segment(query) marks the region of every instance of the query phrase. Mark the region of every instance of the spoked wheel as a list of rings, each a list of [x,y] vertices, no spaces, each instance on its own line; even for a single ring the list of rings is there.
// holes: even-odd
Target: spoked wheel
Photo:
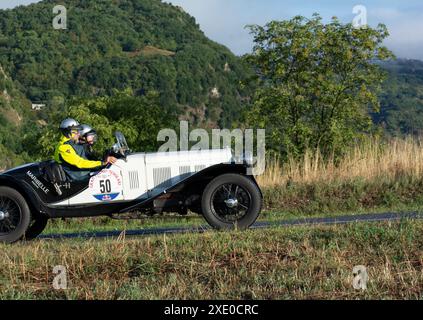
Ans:
[[[231,183],[223,184],[215,189],[211,196],[211,209],[213,214],[217,217],[223,221],[228,222],[235,222],[241,219],[248,211],[250,207],[251,203],[251,197],[249,193],[245,189],[240,186],[236,184]]]
[[[30,223],[30,210],[25,200],[20,193],[13,189],[6,187],[0,187],[0,241],[8,243],[12,243],[21,239],[24,235]]]
[[[244,176],[236,174],[226,174],[218,177],[211,181],[204,191],[202,201],[202,207],[204,216],[211,226],[218,229],[232,229],[234,228],[245,229],[251,226],[257,218],[261,210],[262,203],[262,199],[260,191],[256,184],[250,179]]]

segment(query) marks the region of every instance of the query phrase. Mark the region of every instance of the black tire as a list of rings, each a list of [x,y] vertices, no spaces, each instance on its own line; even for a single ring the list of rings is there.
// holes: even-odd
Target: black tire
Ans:
[[[22,195],[14,189],[7,187],[0,187],[0,242],[11,243],[18,241],[23,238],[31,220],[31,215],[30,210],[26,201]]]
[[[261,193],[256,183],[249,178],[245,176],[237,174],[224,174],[213,179],[206,187],[203,193],[202,200],[202,206],[203,216],[212,227],[216,229],[238,229],[243,230],[248,228],[255,222],[259,215],[262,207],[262,198]]]
[[[34,239],[43,232],[48,222],[48,218],[42,217],[37,217],[32,220],[30,224],[25,233],[25,240],[32,240]]]

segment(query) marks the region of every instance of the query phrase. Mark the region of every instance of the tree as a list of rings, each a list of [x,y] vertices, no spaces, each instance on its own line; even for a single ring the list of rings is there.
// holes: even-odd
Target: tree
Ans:
[[[96,155],[100,157],[106,148],[110,148],[114,142],[114,131],[121,131],[126,137],[128,143],[132,150],[137,151],[156,151],[162,143],[157,141],[157,134],[162,129],[168,128],[172,129],[177,128],[177,118],[176,114],[161,107],[159,103],[159,94],[152,92],[145,96],[134,96],[131,90],[115,92],[115,95],[108,97],[101,97],[86,99],[77,99],[73,101],[62,110],[52,111],[49,121],[49,124],[40,135],[40,143],[43,159],[51,158],[60,136],[58,128],[60,121],[67,117],[75,118],[82,124],[88,124],[94,127],[98,134],[98,141],[95,146]]]
[[[324,25],[320,16],[316,13],[311,20],[299,15],[288,21],[273,21],[264,26],[250,26],[255,42],[253,53],[246,58],[256,69],[259,86],[254,97],[252,109],[248,113],[247,118],[250,124],[267,128],[269,147],[285,155],[289,154],[300,155],[308,148],[320,149],[325,155],[342,153],[345,147],[371,129],[371,119],[368,112],[369,107],[375,111],[379,109],[378,92],[385,75],[373,61],[390,59],[393,54],[381,44],[388,35],[387,28],[381,24],[375,29],[369,28],[354,28],[352,24],[341,24],[336,17],[329,23]]]

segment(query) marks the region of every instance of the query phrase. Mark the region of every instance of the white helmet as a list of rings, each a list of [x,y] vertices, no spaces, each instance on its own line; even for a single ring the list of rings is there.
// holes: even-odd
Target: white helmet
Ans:
[[[81,136],[84,136],[92,131],[94,131],[94,129],[90,126],[86,124],[83,124],[79,127],[81,128],[80,131],[79,130]]]
[[[68,137],[70,134],[72,130],[77,130],[79,131],[81,127],[79,123],[79,122],[74,119],[70,118],[66,118],[68,119],[63,120],[60,125],[59,128],[66,137]]]
[[[96,131],[90,126],[86,124],[84,124],[80,126],[81,128],[79,132],[80,132],[80,135],[83,140],[86,140],[88,136],[93,136],[92,143],[95,143],[98,139]]]

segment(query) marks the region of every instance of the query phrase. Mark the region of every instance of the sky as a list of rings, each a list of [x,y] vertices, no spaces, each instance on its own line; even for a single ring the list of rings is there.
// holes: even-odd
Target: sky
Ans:
[[[391,35],[385,43],[398,57],[423,60],[423,0],[409,0],[405,1],[395,0],[290,0],[165,0],[182,7],[190,14],[195,17],[204,33],[211,39],[225,45],[238,55],[250,52],[253,46],[252,38],[245,26],[252,24],[263,25],[272,20],[285,20],[297,15],[311,17],[314,12],[318,12],[328,22],[332,16],[336,16],[344,22],[351,22],[354,18],[353,8],[358,5],[362,5],[366,8],[368,24],[373,27],[380,23],[386,24]],[[18,5],[33,3],[39,1],[29,0],[0,0],[0,9],[12,8]],[[62,2],[58,0],[58,5]]]

